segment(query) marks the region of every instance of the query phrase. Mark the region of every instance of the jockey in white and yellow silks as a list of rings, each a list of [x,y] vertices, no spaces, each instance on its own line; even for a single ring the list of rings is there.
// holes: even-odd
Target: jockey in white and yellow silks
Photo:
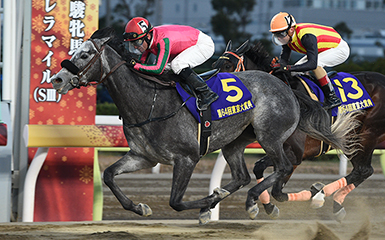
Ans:
[[[197,29],[189,26],[177,25],[165,25],[152,27],[147,19],[140,17],[136,17],[129,21],[126,26],[123,36],[126,42],[128,42],[130,52],[140,55],[140,63],[131,62],[132,67],[136,70],[145,73],[158,75],[161,74],[169,62],[173,72],[182,78],[196,94],[198,98],[198,108],[201,110],[206,110],[210,104],[218,98],[218,95],[209,88],[203,79],[202,79],[191,69],[207,61],[214,53],[215,48],[212,38]],[[151,52],[156,56],[156,60],[154,64],[147,63],[147,59]]]
[[[271,19],[270,30],[273,34],[272,39],[275,44],[282,45],[282,51],[280,57],[280,63],[273,66],[280,69],[277,71],[288,72],[294,71],[299,72],[312,71],[318,80],[325,95],[325,109],[329,109],[340,105],[341,101],[335,94],[334,89],[326,72],[323,67],[333,67],[346,61],[350,53],[350,49],[347,43],[341,38],[340,34],[331,27],[310,23],[301,23],[297,24],[293,16],[284,12],[280,12]],[[306,55],[293,65],[288,64],[292,50]]]

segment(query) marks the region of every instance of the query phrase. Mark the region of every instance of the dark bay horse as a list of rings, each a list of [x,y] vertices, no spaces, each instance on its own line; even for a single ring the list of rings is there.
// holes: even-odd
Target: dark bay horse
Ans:
[[[75,88],[102,83],[106,86],[118,109],[123,120],[123,127],[130,151],[104,171],[104,181],[125,209],[143,216],[150,216],[153,210],[147,205],[142,203],[136,204],[129,199],[117,185],[114,179],[116,175],[153,167],[158,163],[173,165],[173,178],[169,205],[177,211],[201,208],[199,219],[202,225],[210,220],[210,209],[223,199],[249,183],[251,179],[247,170],[243,155],[246,146],[257,140],[263,147],[275,167],[275,171],[250,192],[246,206],[247,211],[252,217],[258,208],[254,199],[275,182],[287,177],[292,172],[293,168],[283,148],[283,144],[297,128],[318,139],[323,140],[344,151],[348,151],[349,140],[331,131],[327,114],[315,101],[309,101],[308,97],[299,93],[295,93],[281,81],[275,77],[262,71],[250,71],[235,74],[252,93],[252,100],[256,107],[246,112],[212,122],[212,132],[208,153],[221,149],[231,169],[232,180],[222,188],[215,189],[214,193],[202,199],[193,201],[183,201],[183,197],[194,169],[199,160],[198,123],[182,101],[175,88],[162,86],[155,82],[145,79],[125,64],[125,60],[129,61],[130,57],[111,28],[106,28],[97,31],[77,49],[71,59],[62,62],[63,67],[51,80],[54,88],[62,95]],[[229,96],[238,93],[238,91],[229,91]],[[340,125],[345,132],[350,127]]]
[[[303,201],[312,199],[313,208],[321,207],[323,205],[324,197],[335,193],[333,196],[334,203],[333,210],[334,216],[338,221],[342,221],[346,214],[342,204],[347,194],[357,187],[364,181],[373,174],[373,169],[371,165],[372,154],[378,144],[385,140],[385,76],[379,73],[373,72],[354,72],[353,75],[360,80],[366,90],[374,102],[374,107],[363,110],[363,114],[358,114],[356,118],[360,120],[361,124],[354,131],[360,135],[360,143],[363,149],[354,155],[348,156],[353,166],[352,172],[337,181],[324,186],[318,184],[312,190],[290,195],[282,193],[281,184],[274,185],[271,194],[279,201]],[[219,68],[224,72],[231,72],[237,69],[254,70],[260,70],[273,73],[271,65],[272,58],[259,41],[256,45],[249,44],[247,41],[235,50],[231,50],[231,42],[229,42],[224,53],[214,65],[215,68]],[[294,133],[285,143],[286,154],[293,165],[294,169],[305,159],[311,159],[321,154],[321,145],[320,141],[313,139],[297,130]],[[257,161],[253,170],[258,182],[263,180],[263,173],[266,168],[273,165],[268,156],[264,156],[261,160]],[[277,207],[270,203],[270,198],[266,190],[261,196],[260,199],[264,204],[266,212],[274,218],[278,216],[278,211]],[[278,77],[285,81],[288,81],[291,87],[298,90],[303,87],[295,76],[280,75]],[[322,188],[323,186],[323,192],[315,193]],[[290,176],[285,179],[285,183],[289,180]]]

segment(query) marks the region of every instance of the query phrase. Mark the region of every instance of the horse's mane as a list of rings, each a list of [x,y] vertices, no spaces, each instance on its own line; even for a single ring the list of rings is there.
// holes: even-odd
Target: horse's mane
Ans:
[[[251,46],[248,51],[247,51],[243,54],[247,57],[254,63],[262,70],[268,72],[272,69],[271,68],[270,64],[272,59],[269,53],[264,47],[261,42],[258,41],[255,45],[251,45]]]
[[[108,45],[114,49],[124,60],[129,62],[130,60],[134,58],[134,57],[124,46],[123,42],[123,38],[118,36],[115,31],[112,27],[105,27],[107,28],[103,28],[96,31],[92,34],[91,39],[99,39],[108,37],[111,39],[107,41],[107,45]]]

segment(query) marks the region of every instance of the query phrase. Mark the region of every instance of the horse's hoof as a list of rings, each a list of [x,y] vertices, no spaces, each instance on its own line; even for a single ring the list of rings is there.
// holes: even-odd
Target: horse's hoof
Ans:
[[[322,190],[325,185],[326,184],[324,184],[320,182],[317,182],[313,184],[312,185],[310,189],[312,196],[312,197],[320,191]]]
[[[208,223],[210,221],[211,217],[211,212],[209,209],[208,211],[202,212],[199,214],[199,225],[204,225]]]
[[[279,216],[279,210],[277,206],[271,203],[267,203],[269,204],[263,204],[266,214],[272,219],[277,219]]]
[[[230,192],[225,189],[217,187],[217,188],[214,189],[213,192],[218,195],[221,199],[223,199],[229,195],[230,195]]]
[[[252,219],[252,220],[256,219],[257,216],[259,212],[258,204],[256,203],[254,206],[250,207],[247,211],[249,215],[250,219]]]
[[[267,215],[272,219],[278,219],[279,217],[279,209],[275,204],[273,210],[270,214]]]
[[[340,224],[343,221],[346,215],[346,212],[344,208],[342,207],[338,212],[334,213],[334,216],[335,220],[339,222]]]
[[[152,215],[152,209],[146,204],[139,203],[138,206],[141,207],[143,213],[142,216],[147,217]]]
[[[314,195],[313,199],[312,197],[311,207],[314,209],[320,208],[324,205],[325,199],[324,201],[325,194],[321,191]]]

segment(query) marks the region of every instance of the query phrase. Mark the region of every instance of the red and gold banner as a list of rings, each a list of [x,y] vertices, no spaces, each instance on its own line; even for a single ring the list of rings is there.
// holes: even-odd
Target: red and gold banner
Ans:
[[[69,59],[76,49],[98,29],[98,0],[32,0],[31,64],[29,124],[56,125],[89,125],[95,123],[96,89],[92,87],[76,89],[63,96],[56,93],[50,82],[50,77],[61,69],[60,62],[65,59]],[[34,221],[73,221],[92,220],[93,200],[93,157],[94,152],[92,148],[51,148],[38,178],[36,189]],[[29,149],[30,161],[37,149]]]

